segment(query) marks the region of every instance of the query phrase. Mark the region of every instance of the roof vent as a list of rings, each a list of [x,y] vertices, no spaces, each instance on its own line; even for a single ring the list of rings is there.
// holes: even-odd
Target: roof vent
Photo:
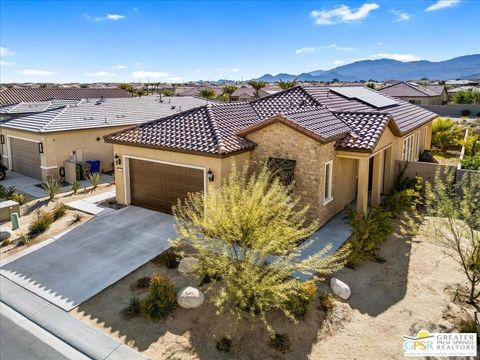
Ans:
[[[102,102],[101,100],[97,100],[95,103],[95,105],[99,105],[103,103]]]
[[[125,118],[125,115],[123,114],[119,114],[121,115],[116,115],[116,118]]]
[[[93,117],[84,117],[84,120],[93,120]]]
[[[173,110],[177,107],[174,105],[173,105],[171,106],[171,110]]]

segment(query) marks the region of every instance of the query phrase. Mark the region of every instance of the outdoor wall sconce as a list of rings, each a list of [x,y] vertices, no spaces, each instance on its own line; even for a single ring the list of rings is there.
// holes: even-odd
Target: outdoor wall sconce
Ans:
[[[117,155],[119,154],[115,154],[114,159],[115,164],[117,165],[121,165],[121,160],[119,156]]]
[[[1,144],[5,144],[5,137],[2,133],[2,135],[0,135],[0,142]]]
[[[40,142],[38,144],[38,150],[40,154],[43,154],[44,153],[43,144],[44,143]]]
[[[207,173],[207,177],[209,182],[213,182],[214,180],[214,175],[212,171],[210,170],[212,169],[208,169]]]

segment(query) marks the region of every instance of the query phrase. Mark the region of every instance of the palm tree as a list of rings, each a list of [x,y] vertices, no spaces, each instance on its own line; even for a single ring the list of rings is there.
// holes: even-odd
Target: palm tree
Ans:
[[[141,97],[145,95],[146,94],[148,93],[143,89],[137,89],[135,92],[135,94],[139,97]]]
[[[208,99],[214,99],[216,96],[216,94],[214,90],[210,88],[207,87],[207,88],[200,89],[199,93],[200,97]]]
[[[291,81],[285,81],[281,80],[278,82],[278,86],[282,89],[288,89],[297,86],[298,83],[296,79],[295,79]]]
[[[237,87],[233,85],[225,85],[223,88],[223,92],[221,96],[222,100],[228,102],[231,100],[231,97],[233,93],[237,90]]]
[[[457,144],[461,133],[463,129],[457,123],[452,120],[448,118],[442,118],[438,117],[433,123],[432,128],[432,146],[437,147],[442,153],[447,146],[451,146]]]
[[[260,88],[261,89],[267,85],[267,83],[266,81],[258,80],[251,80],[247,83],[255,89],[255,95],[258,99],[259,95]]]

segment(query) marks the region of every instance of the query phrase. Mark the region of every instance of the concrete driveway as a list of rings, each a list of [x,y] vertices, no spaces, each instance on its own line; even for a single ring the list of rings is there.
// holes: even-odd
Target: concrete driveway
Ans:
[[[168,240],[176,237],[173,225],[173,216],[134,206],[124,208],[94,219],[76,228],[54,241],[2,266],[0,270],[0,274],[37,295],[67,311],[72,309],[130,273],[169,248]]]

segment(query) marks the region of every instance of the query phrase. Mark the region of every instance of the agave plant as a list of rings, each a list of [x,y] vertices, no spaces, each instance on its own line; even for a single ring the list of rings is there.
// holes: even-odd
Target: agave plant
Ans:
[[[50,201],[54,199],[56,195],[57,195],[61,192],[62,186],[61,182],[59,180],[55,179],[51,178],[53,179],[46,180],[48,181],[42,184],[42,188],[47,192]]]
[[[92,186],[92,191],[95,191],[98,186],[101,182],[102,178],[100,173],[93,173],[88,176],[88,180],[89,180]]]
[[[72,190],[74,195],[76,195],[81,186],[79,181],[75,180],[71,183],[71,190]]]

